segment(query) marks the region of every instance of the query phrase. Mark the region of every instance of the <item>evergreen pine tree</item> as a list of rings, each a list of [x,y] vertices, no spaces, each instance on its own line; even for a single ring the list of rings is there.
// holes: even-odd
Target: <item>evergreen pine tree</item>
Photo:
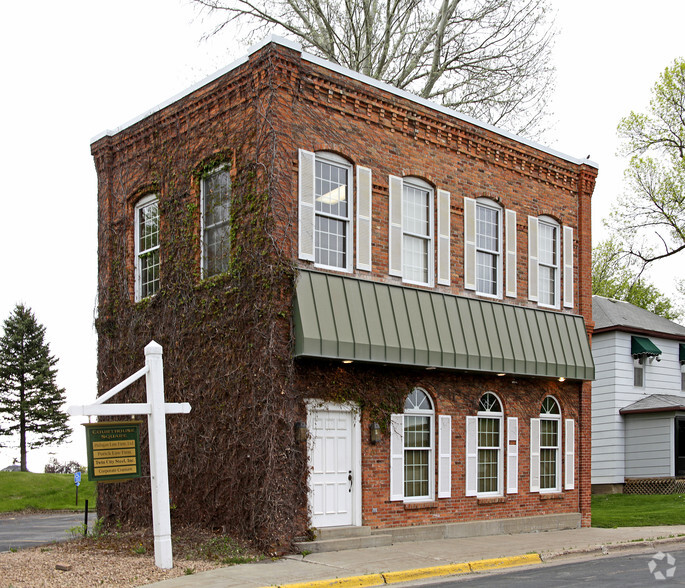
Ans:
[[[27,471],[26,458],[27,450],[43,446],[63,443],[72,432],[67,423],[68,415],[60,410],[65,401],[65,390],[58,387],[55,380],[57,359],[50,354],[49,345],[44,341],[45,327],[37,322],[33,312],[22,304],[18,304],[4,323],[4,332],[0,340],[0,416],[1,422],[0,435],[19,435],[20,465],[22,471]]]

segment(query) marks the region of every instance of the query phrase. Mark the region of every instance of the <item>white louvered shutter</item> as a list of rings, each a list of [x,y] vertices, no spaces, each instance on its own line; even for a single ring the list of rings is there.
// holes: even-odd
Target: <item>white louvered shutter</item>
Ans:
[[[403,461],[404,453],[403,441],[404,427],[404,414],[392,414],[390,423],[390,501],[398,501],[404,499],[404,465]]]
[[[528,278],[529,300],[538,302],[539,296],[539,286],[538,273],[539,269],[538,262],[539,257],[538,246],[538,218],[530,216],[528,218]]]
[[[372,265],[372,171],[368,168],[357,166],[357,173],[357,268],[366,271],[371,271]]]
[[[464,289],[476,290],[476,200],[464,197]]]
[[[299,149],[298,191],[299,210],[298,215],[298,240],[299,258],[304,260],[315,261],[315,153]]]
[[[516,212],[512,210],[506,210],[505,216],[506,222],[506,259],[505,288],[507,297],[517,297],[517,239],[516,216]]]
[[[530,423],[530,492],[540,492],[540,418],[533,418]]]
[[[474,496],[477,494],[478,480],[478,452],[477,448],[478,428],[478,417],[466,416],[466,466],[465,471],[466,483],[465,496]]]
[[[575,461],[575,422],[571,419],[565,419],[565,463],[564,467],[565,471],[565,489],[570,490],[574,489]]]
[[[438,469],[438,498],[451,498],[451,416],[447,415],[440,415],[438,420],[439,422],[439,428]]]
[[[437,277],[438,284],[450,286],[450,233],[451,232],[450,223],[451,218],[450,211],[450,193],[444,190],[437,190],[438,206],[438,279]]]
[[[507,454],[507,494],[518,494],[518,418],[514,417],[507,417],[507,443],[506,448]]]
[[[389,214],[390,218],[389,237],[389,275],[402,276],[402,241],[403,237],[402,224],[402,201],[403,183],[401,178],[391,175],[389,178]]]
[[[563,276],[564,284],[563,289],[564,307],[571,308],[574,306],[574,281],[573,228],[565,226],[563,228]]]

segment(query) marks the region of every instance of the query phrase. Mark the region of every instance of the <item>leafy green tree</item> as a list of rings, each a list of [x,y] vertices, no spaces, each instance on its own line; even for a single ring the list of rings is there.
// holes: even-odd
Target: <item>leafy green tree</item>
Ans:
[[[619,135],[623,140],[623,152],[631,157],[626,173],[627,190],[611,218],[612,225],[630,245],[630,252],[643,262],[648,263],[680,254],[685,248],[685,59],[676,59],[671,66],[666,68],[653,88],[649,109],[646,114],[632,112],[622,120],[618,128]]]
[[[683,313],[674,306],[672,301],[660,291],[644,277],[645,266],[642,262],[621,247],[616,238],[612,238],[599,243],[593,250],[592,263],[592,294],[625,301],[671,320],[678,320]]]
[[[232,22],[247,26],[250,32],[245,40],[253,41],[271,31],[297,38],[306,51],[397,87],[457,109],[464,113],[515,132],[537,137],[543,129],[553,88],[554,69],[551,58],[555,30],[548,0],[479,0],[475,3],[455,0],[291,0],[192,0],[197,6],[218,16],[220,21],[213,34]]]
[[[65,401],[65,390],[58,387],[55,380],[57,372],[55,368],[57,361],[50,353],[49,346],[45,341],[45,327],[38,323],[32,311],[19,303],[4,322],[4,332],[0,340],[0,418],[4,420],[0,435],[19,435],[20,465],[22,471],[27,471],[26,458],[27,450],[43,446],[63,443],[72,432],[67,423],[68,415],[60,410]]]

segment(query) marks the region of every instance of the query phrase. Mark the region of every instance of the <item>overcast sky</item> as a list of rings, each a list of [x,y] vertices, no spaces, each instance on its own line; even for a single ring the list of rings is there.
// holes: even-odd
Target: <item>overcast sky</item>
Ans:
[[[2,208],[0,212],[0,322],[6,318],[18,301],[30,306],[46,329],[52,352],[59,358],[58,383],[67,389],[67,405],[93,402],[96,391],[96,338],[93,326],[97,273],[96,176],[90,152],[90,139],[106,129],[119,126],[231,62],[246,51],[231,35],[217,36],[207,43],[200,40],[210,25],[199,18],[189,2],[174,0],[75,0],[71,1],[37,0],[30,2],[3,2],[0,11],[0,52],[2,59],[0,151],[2,166]],[[650,90],[661,71],[677,57],[685,57],[682,27],[685,20],[685,2],[654,0],[648,3],[629,0],[552,0],[560,33],[556,46],[557,84],[553,106],[556,124],[547,143],[560,151],[583,159],[588,153],[599,166],[599,176],[593,199],[594,242],[603,236],[601,223],[621,190],[624,161],[616,157],[616,127],[621,117],[647,107]],[[74,442],[61,448],[28,453],[29,470],[41,472],[52,450],[60,460],[86,462],[83,419],[72,419]],[[664,290],[670,290],[673,267],[668,272],[654,273],[654,280]],[[19,451],[0,449],[0,468],[10,464]],[[679,269],[677,277],[685,278],[685,270]]]

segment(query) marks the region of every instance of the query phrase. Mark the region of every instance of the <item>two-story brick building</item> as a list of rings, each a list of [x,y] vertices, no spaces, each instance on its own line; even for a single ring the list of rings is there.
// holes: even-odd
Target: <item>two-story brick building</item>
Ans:
[[[375,530],[441,523],[455,533],[477,532],[468,523],[494,521],[490,529],[569,527],[590,522],[590,382],[595,374],[587,334],[592,325],[590,206],[597,170],[592,162],[569,157],[305,53],[289,41],[273,38],[251,49],[248,56],[136,120],[98,137],[91,143],[99,178],[99,384],[101,393],[137,368],[143,346],[153,337],[164,346],[167,398],[192,403],[191,415],[170,418],[169,445],[174,517],[274,541],[300,535],[309,527],[352,526]],[[146,520],[146,485],[135,482],[100,489],[99,514],[131,520]]]

